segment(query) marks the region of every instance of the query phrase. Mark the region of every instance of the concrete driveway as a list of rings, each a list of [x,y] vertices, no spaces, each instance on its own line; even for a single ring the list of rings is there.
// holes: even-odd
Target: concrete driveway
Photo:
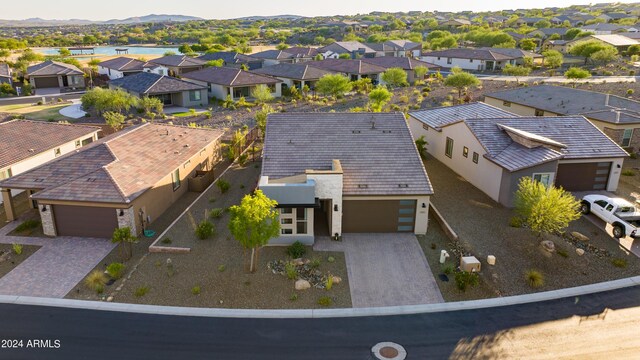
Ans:
[[[421,248],[414,234],[399,233],[379,234],[351,234],[343,234],[343,242],[335,242],[325,238],[317,239],[314,249],[320,251],[343,251],[345,255],[353,308],[425,304],[445,302],[441,294]]]
[[[43,238],[12,236],[6,235],[16,227],[21,222],[15,221],[0,228],[0,243],[9,244],[17,243],[25,245],[36,245],[42,247],[10,272],[0,279],[0,295],[10,295],[43,297],[62,298],[70,291],[107,255],[117,246],[107,239],[98,239],[67,237]]]

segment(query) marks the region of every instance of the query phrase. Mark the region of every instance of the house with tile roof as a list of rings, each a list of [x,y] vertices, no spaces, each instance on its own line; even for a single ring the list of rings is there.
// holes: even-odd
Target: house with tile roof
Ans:
[[[263,61],[260,59],[254,58],[248,55],[243,54],[235,52],[221,51],[219,52],[207,53],[198,57],[197,58],[202,60],[206,62],[210,61],[223,60],[223,66],[229,67],[240,68],[244,65],[250,70],[261,68]]]
[[[407,74],[407,80],[411,85],[417,80],[425,80],[423,79],[418,79],[416,72],[416,68],[422,67],[432,71],[440,70],[441,68],[437,65],[428,63],[411,57],[378,57],[374,58],[370,58],[362,59],[363,62],[382,67],[386,69],[397,68],[403,69]]]
[[[294,64],[284,63],[266,67],[252,71],[255,73],[266,75],[277,78],[282,81],[282,86],[290,88],[295,86],[299,91],[306,86],[313,90],[317,81],[323,76],[329,74],[333,74],[334,72],[315,67],[306,63],[298,63]]]
[[[472,103],[463,105],[410,112],[410,121],[413,137],[424,136],[428,142],[427,149],[429,153],[496,201],[508,207],[513,206],[514,194],[521,178],[529,177],[548,185],[554,185],[570,191],[593,191],[597,190],[616,191],[623,162],[628,155],[623,149],[582,116],[548,117],[520,116],[483,103]]]
[[[208,100],[206,87],[195,83],[179,79],[172,77],[149,72],[143,72],[109,81],[109,89],[121,89],[131,94],[140,98],[147,96],[159,98],[165,106],[178,106],[185,107],[204,106],[208,104]]]
[[[12,84],[12,73],[11,69],[8,64],[4,63],[0,63],[0,84],[5,83]]]
[[[191,57],[184,55],[169,55],[154,59],[149,61],[150,63],[163,66],[169,69],[169,75],[172,76],[179,77],[186,73],[199,70],[204,68],[206,61],[198,58]]]
[[[339,42],[336,42],[320,48],[318,49],[318,53],[322,54],[325,59],[338,59],[340,55],[345,54],[350,55],[352,59],[363,58],[371,58],[376,56],[376,51],[365,44],[358,41],[343,41]]]
[[[100,129],[96,127],[27,120],[14,120],[0,123],[0,181],[19,175],[64,155],[77,150],[97,140]],[[21,200],[30,194],[19,190],[4,189],[0,186],[2,193],[2,198],[0,202],[4,203],[9,222],[18,216],[10,198],[19,196]]]
[[[277,98],[282,96],[282,81],[274,77],[235,68],[221,67],[208,67],[201,70],[192,72],[184,75],[183,80],[205,87],[208,91],[210,96],[224,101],[229,95],[234,102],[241,97],[250,98],[252,90],[259,85],[265,85],[270,89],[272,96]]]
[[[630,99],[608,94],[559,86],[545,85],[541,85],[532,87],[508,90],[485,94],[484,102],[523,116],[554,116],[583,115],[597,127],[621,146],[632,152],[640,151],[640,102]]]
[[[364,61],[364,59],[324,59],[326,60],[309,62],[308,65],[318,68],[337,73],[341,73],[350,78],[351,81],[355,81],[364,78],[370,78],[373,84],[382,83],[381,74],[385,72],[386,68]]]
[[[64,63],[50,60],[45,61],[27,68],[26,78],[37,93],[37,89],[52,88],[58,88],[62,90],[68,90],[85,89],[85,84],[84,73],[74,65]]]
[[[168,75],[168,68],[163,66],[154,64],[136,59],[125,57],[119,57],[111,59],[102,62],[97,65],[98,70],[98,74],[108,76],[110,80],[121,78],[127,76],[134,75],[141,72],[150,72],[162,75]]]
[[[364,44],[376,51],[376,57],[406,57],[419,58],[422,51],[422,44],[406,40],[390,40],[380,43],[366,43]]]
[[[162,124],[146,123],[122,130],[30,170],[1,181],[0,187],[8,189],[19,189],[31,191],[30,199],[36,201],[45,234],[51,236],[72,236],[110,238],[116,228],[129,227],[135,235],[141,233],[149,223],[154,221],[187,191],[198,174],[197,170],[210,171],[221,156],[220,145],[221,131]]]
[[[453,48],[449,49],[427,52],[422,54],[421,60],[445,68],[459,67],[464,70],[472,70],[481,71],[488,70],[492,71],[501,69],[508,64],[515,65],[523,63],[525,56],[532,56],[533,53],[523,51],[518,49],[514,54],[514,49],[482,48]]]
[[[270,241],[272,245],[290,244],[297,241],[312,245],[316,236],[340,237],[344,233],[389,233],[406,232],[418,234],[426,234],[429,202],[433,189],[404,117],[402,113],[280,113],[269,115],[264,142],[264,154],[259,187],[266,195],[278,202],[281,226],[281,236]]]
[[[615,47],[618,51],[623,52],[627,50],[630,46],[635,45],[640,45],[640,41],[618,34],[608,34],[606,35],[592,35],[585,37],[573,40],[568,42],[565,47],[567,52],[570,52],[572,47],[582,42],[589,41],[594,41]]]
[[[250,57],[258,59],[262,61],[262,66],[265,67],[285,63],[298,63],[313,60],[318,53],[317,49],[308,47],[293,47],[283,50],[267,50],[249,55]]]

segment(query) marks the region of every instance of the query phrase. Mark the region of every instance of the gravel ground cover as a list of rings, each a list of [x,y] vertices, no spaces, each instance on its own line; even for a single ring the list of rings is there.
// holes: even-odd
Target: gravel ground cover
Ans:
[[[491,287],[496,296],[514,295],[583,285],[623,278],[640,274],[640,259],[623,249],[603,231],[587,220],[582,218],[572,223],[566,232],[578,231],[589,238],[588,245],[579,245],[578,247],[597,250],[587,252],[581,257],[576,252],[576,243],[556,236],[546,237],[555,243],[557,252],[551,253],[543,250],[538,239],[527,229],[510,227],[509,220],[514,214],[513,210],[501,206],[435,159],[430,158],[424,163],[434,187],[435,193],[431,200],[460,237],[460,242],[466,252],[475,255],[482,263],[481,277]],[[544,286],[532,289],[525,280],[525,272],[531,269],[539,270],[544,276]],[[486,259],[488,255],[494,255],[498,259],[495,266],[488,265]],[[621,267],[613,265],[614,259],[618,263]],[[454,252],[453,247],[448,247],[449,252]]]
[[[14,252],[11,244],[0,244],[0,277],[4,276],[16,267],[39,249],[40,249],[40,246],[26,245],[22,245],[22,251],[20,255],[18,255]]]

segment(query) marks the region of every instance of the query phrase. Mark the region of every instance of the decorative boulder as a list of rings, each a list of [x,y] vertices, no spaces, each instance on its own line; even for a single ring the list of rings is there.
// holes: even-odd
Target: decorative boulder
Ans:
[[[578,248],[576,250],[577,255],[582,256],[585,254],[585,250]]]
[[[332,276],[333,280],[333,284],[340,284],[342,280],[341,277],[336,276]]]
[[[571,234],[573,237],[579,241],[585,242],[589,241],[589,238],[583,234],[579,232],[575,231],[573,232],[571,232]]]
[[[295,266],[300,266],[304,264],[304,262],[302,258],[296,258],[298,259],[294,259],[290,262]]]
[[[552,241],[548,240],[545,240],[541,242],[541,245],[544,249],[545,250],[549,252],[554,252],[555,250],[555,245]]]
[[[298,290],[305,290],[311,288],[311,284],[306,280],[300,279],[295,282],[295,289]]]

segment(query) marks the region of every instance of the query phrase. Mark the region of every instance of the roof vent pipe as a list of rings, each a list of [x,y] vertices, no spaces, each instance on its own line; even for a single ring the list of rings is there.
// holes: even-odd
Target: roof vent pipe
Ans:
[[[607,92],[605,99],[605,106],[609,106],[610,93],[609,95]]]
[[[616,111],[616,123],[619,123],[620,121],[621,112],[620,111]]]

